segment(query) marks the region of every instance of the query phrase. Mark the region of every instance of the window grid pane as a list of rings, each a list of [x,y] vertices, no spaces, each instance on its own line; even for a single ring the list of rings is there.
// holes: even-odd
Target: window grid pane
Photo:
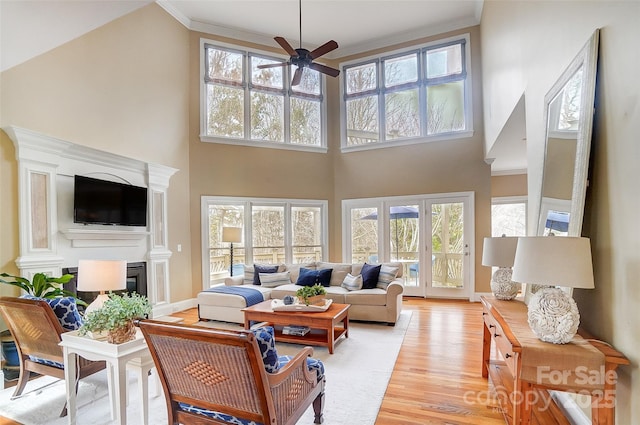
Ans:
[[[244,137],[244,91],[241,89],[213,84],[207,84],[207,111],[206,130],[208,135],[227,137],[236,137],[240,138]]]
[[[377,142],[379,141],[378,110],[378,96],[367,96],[346,101],[347,121],[347,134],[349,145],[359,145]]]
[[[377,89],[377,63],[373,62],[348,68],[346,70],[346,93],[349,94],[361,93]]]
[[[391,87],[399,85],[418,81],[418,60],[417,53],[412,53],[412,54],[394,58],[388,59],[384,61],[384,67],[385,87]]]
[[[292,144],[320,146],[321,144],[320,136],[321,118],[321,102],[298,98],[291,98],[290,125],[290,138]]]
[[[207,76],[211,79],[217,79],[240,83],[243,81],[243,55],[240,53],[209,47],[207,50]]]
[[[420,135],[419,93],[417,89],[389,93],[385,95],[385,135],[386,139],[395,139],[412,137],[416,137]]]
[[[436,78],[462,74],[462,45],[461,43],[427,50],[426,57],[426,61],[427,79]]]
[[[283,67],[275,67],[262,69],[256,68],[261,65],[276,64],[283,62],[270,59],[255,56],[251,56],[251,64],[252,68],[251,83],[257,86],[278,89],[283,89],[284,85],[283,80]]]
[[[427,103],[427,132],[429,135],[465,130],[464,99],[464,81],[459,81],[426,87]]]
[[[362,262],[374,263],[378,262],[379,258],[378,251],[378,226],[377,224],[378,208],[353,208],[351,211],[351,241],[352,263],[364,263]]]
[[[292,207],[291,211],[292,229],[292,234],[293,262],[296,264],[322,260],[322,216],[320,207]]]
[[[284,223],[284,207],[276,206],[254,206],[251,211],[252,215],[252,242],[254,263],[277,264],[285,262],[284,237],[285,230]]]
[[[284,96],[254,91],[251,94],[251,138],[255,140],[262,140],[274,142],[284,142],[284,125],[283,121],[284,111]]]

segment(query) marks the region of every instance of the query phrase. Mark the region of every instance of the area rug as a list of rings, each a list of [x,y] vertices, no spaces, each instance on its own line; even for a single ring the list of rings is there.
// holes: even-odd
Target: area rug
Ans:
[[[326,425],[346,425],[350,424],[369,425],[374,424],[399,351],[411,317],[411,311],[404,311],[394,327],[378,324],[351,322],[348,339],[341,339],[331,356],[325,347],[314,347],[314,356],[324,362],[326,373],[326,385],[324,415]],[[29,382],[24,392],[26,396],[10,401],[14,389],[10,388],[0,391],[0,415],[14,420],[24,425],[66,425],[67,419],[58,417],[65,402],[65,382],[48,377],[42,377]],[[77,423],[81,425],[104,425],[112,423],[110,416],[106,372],[102,371],[81,381],[78,393],[78,404]],[[150,380],[149,425],[167,424],[167,413],[163,394],[153,397],[155,386]],[[130,399],[127,408],[128,424],[140,425],[140,403],[134,376],[130,373],[129,388]],[[294,355],[302,347],[294,344],[277,343],[278,354]],[[240,329],[237,325],[214,322],[200,322],[201,326]],[[310,407],[298,423],[313,425],[313,411]]]

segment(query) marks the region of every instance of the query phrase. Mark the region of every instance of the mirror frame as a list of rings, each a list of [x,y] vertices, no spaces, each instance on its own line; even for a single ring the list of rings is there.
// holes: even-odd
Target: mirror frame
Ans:
[[[584,213],[584,209],[588,179],[593,121],[595,110],[595,97],[599,35],[599,29],[596,29],[591,37],[545,96],[544,106],[545,128],[544,159],[542,165],[539,195],[535,211],[537,211],[536,234],[543,235],[544,229],[543,221],[541,217],[542,211],[543,190],[545,174],[545,165],[547,161],[547,151],[549,135],[549,118],[550,104],[563,89],[579,68],[583,66],[583,79],[580,109],[581,113],[577,133],[576,157],[574,166],[568,236],[581,236]]]

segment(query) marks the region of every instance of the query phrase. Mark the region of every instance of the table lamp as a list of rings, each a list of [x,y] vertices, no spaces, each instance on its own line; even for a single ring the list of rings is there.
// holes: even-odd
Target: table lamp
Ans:
[[[85,309],[85,314],[100,308],[108,298],[106,291],[122,290],[126,288],[127,262],[124,260],[79,260],[77,282],[77,291],[90,292],[99,291],[100,293],[96,299]]]
[[[542,285],[546,287],[538,290],[532,297],[528,304],[528,322],[535,335],[543,341],[559,344],[569,343],[577,331],[580,317],[575,301],[565,292],[556,286],[590,289],[594,288],[594,283],[590,243],[589,238],[556,236],[543,236],[541,237],[522,237],[518,239],[513,270],[513,280],[524,283]]]
[[[512,280],[512,271],[518,238],[516,237],[507,237],[503,233],[502,237],[493,237],[484,239],[482,261],[482,265],[489,266],[497,266],[498,268],[493,274],[491,280],[491,288],[494,295],[497,299],[504,300],[511,300],[516,297],[522,285]]]
[[[233,243],[237,243],[241,242],[242,228],[236,227],[223,227],[222,232],[222,242],[226,242],[230,243],[230,276],[233,276]]]

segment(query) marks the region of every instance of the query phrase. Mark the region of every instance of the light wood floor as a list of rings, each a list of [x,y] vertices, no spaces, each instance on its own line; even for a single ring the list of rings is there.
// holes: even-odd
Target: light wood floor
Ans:
[[[487,399],[488,384],[481,376],[482,320],[480,303],[471,303],[464,301],[409,299],[404,300],[404,309],[413,311],[411,320],[379,413],[375,425],[429,425],[433,424],[450,425],[505,425],[501,413]],[[185,318],[185,323],[194,323],[197,319],[197,309],[191,309],[173,315]],[[22,425],[16,422],[0,417],[0,425]],[[344,425],[327,422],[327,425]]]

